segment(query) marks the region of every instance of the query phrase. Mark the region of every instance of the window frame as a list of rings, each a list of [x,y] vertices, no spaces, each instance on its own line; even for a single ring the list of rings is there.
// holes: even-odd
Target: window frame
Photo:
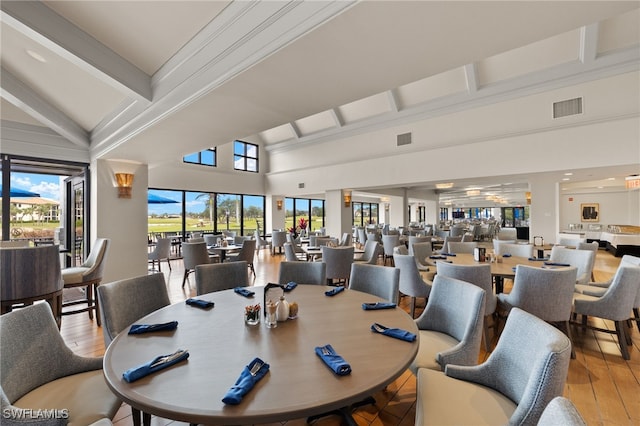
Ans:
[[[259,145],[244,141],[238,140],[234,140],[233,158],[234,170],[250,172],[255,173],[259,173]],[[255,157],[248,155],[248,150],[249,146],[255,148],[256,155]],[[255,171],[248,168],[248,160],[255,160]],[[236,152],[236,148],[237,144],[241,144],[243,149],[242,150],[242,154]],[[244,167],[239,168],[236,161],[241,159]]]
[[[213,147],[211,148],[205,149],[198,152],[193,153],[189,154],[183,156],[183,163],[201,165],[209,167],[217,167],[217,147]],[[211,152],[213,157],[213,164],[204,163],[202,159],[204,152]],[[193,155],[198,155],[198,161],[189,161],[185,158]]]

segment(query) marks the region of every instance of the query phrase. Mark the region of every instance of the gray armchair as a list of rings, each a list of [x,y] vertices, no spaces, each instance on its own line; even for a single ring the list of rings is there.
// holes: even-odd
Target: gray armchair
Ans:
[[[615,331],[592,326],[590,328],[602,332],[616,334],[622,355],[625,360],[629,360],[630,356],[627,346],[631,344],[631,338],[625,322],[629,319],[629,314],[636,303],[640,289],[640,266],[621,265],[616,272],[611,284],[602,296],[598,297],[577,293],[573,294],[573,314],[582,315],[582,326],[587,327],[587,316],[594,316],[615,322]]]
[[[335,247],[321,246],[322,256],[322,262],[326,264],[326,275],[327,281],[337,280],[343,282],[347,285],[350,278],[351,266],[353,263],[354,247]]]
[[[256,240],[250,240],[246,239],[242,242],[242,246],[237,254],[231,254],[227,255],[226,261],[231,262],[235,262],[244,261],[255,277],[254,259],[255,255]]]
[[[595,260],[595,252],[591,250],[586,250],[570,249],[565,247],[553,246],[549,259],[550,261],[570,264],[572,266],[577,268],[577,275],[575,284],[587,284],[591,278]]]
[[[351,275],[349,285],[349,290],[356,290],[374,295],[393,303],[398,303],[399,293],[399,277],[400,273],[399,269],[382,266],[357,263],[351,265]]]
[[[194,272],[197,265],[206,264],[211,263],[211,256],[208,251],[205,242],[187,243],[183,243],[182,246],[184,269],[184,273],[182,286],[183,288],[190,273]]]
[[[158,272],[161,272],[161,261],[166,259],[169,269],[171,270],[170,256],[171,246],[171,238],[157,238],[154,250],[148,254],[148,260],[152,262],[152,268],[156,267],[155,266],[155,262],[158,261]]]
[[[393,262],[394,248],[400,245],[399,235],[382,235],[382,242],[384,253],[384,262],[385,266],[388,258]]]
[[[382,249],[377,241],[371,240],[367,240],[364,246],[364,253],[359,255],[355,255],[354,262],[358,262],[375,265]]]
[[[490,353],[490,347],[489,328],[493,327],[495,335],[497,332],[497,321],[495,315],[497,304],[497,297],[493,291],[493,285],[491,272],[491,268],[489,264],[468,265],[457,265],[452,263],[440,262],[438,265],[438,275],[458,279],[475,285],[481,288],[485,291],[485,305],[483,327],[484,342],[486,351]]]
[[[551,401],[544,410],[536,426],[556,426],[560,425],[565,426],[586,426],[586,423],[571,401],[565,397],[558,396]]]
[[[447,364],[468,365],[473,365],[477,364],[482,334],[483,317],[485,306],[485,291],[479,287],[466,282],[437,274],[434,280],[427,305],[421,316],[414,321],[419,328],[420,342],[418,353],[410,368],[415,374],[419,368],[427,368],[435,370],[444,370]]]
[[[220,291],[237,287],[244,287],[248,286],[248,282],[247,261],[238,261],[236,262],[221,263],[215,264],[198,265],[195,267],[196,287],[196,294],[200,295],[216,291]]]
[[[272,231],[272,239],[271,243],[272,249],[272,255],[276,255],[275,254],[277,248],[281,253],[284,244],[286,241],[286,231],[281,231],[276,230]]]
[[[311,262],[289,261],[280,262],[279,269],[279,274],[278,283],[282,284],[286,284],[290,282],[294,282],[302,284],[307,284],[326,285],[326,264],[322,262]]]
[[[89,425],[102,419],[113,419],[122,402],[111,392],[103,377],[101,357],[93,358],[78,356],[67,346],[61,336],[49,305],[45,303],[40,303],[0,316],[0,378],[3,408],[12,406],[21,407],[14,412],[27,408],[38,409],[47,408],[68,410],[68,419],[53,419],[48,423],[39,423],[43,420],[23,419],[31,424],[64,425]],[[2,424],[20,424],[20,419],[2,418]],[[27,410],[22,412],[28,417],[31,413]]]
[[[264,239],[261,234],[260,236],[259,230],[255,230],[254,233],[254,238],[256,241],[256,250],[260,250],[263,248],[267,247],[271,248],[271,242]]]
[[[562,395],[570,361],[571,343],[563,333],[538,318],[514,307],[495,349],[484,363],[474,366],[447,365],[445,373],[425,368],[419,370],[417,381],[416,425],[505,425],[536,425],[548,403],[554,398]]]
[[[414,319],[415,315],[415,310],[416,298],[428,298],[431,290],[431,283],[425,282],[422,278],[419,272],[413,256],[409,255],[403,255],[395,254],[394,259],[395,267],[400,270],[399,287],[400,293],[411,298],[410,307],[410,314]]]

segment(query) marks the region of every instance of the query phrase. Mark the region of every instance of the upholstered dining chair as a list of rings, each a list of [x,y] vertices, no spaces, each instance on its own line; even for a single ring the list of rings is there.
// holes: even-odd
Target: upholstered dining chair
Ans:
[[[254,238],[256,241],[256,251],[260,250],[267,247],[271,249],[271,242],[266,240],[265,237],[264,239],[257,228],[254,232]]]
[[[184,269],[184,273],[182,285],[184,287],[189,274],[195,271],[195,267],[198,265],[211,263],[212,254],[210,255],[204,242],[199,242],[197,243],[183,243],[182,246]]]
[[[471,283],[481,288],[485,291],[485,305],[483,327],[484,342],[486,351],[490,353],[491,341],[489,334],[489,328],[493,328],[497,336],[497,321],[495,314],[497,303],[497,297],[493,291],[493,285],[491,271],[491,267],[489,264],[467,265],[459,265],[451,263],[441,262],[437,266],[438,272],[438,276],[443,276],[452,278]]]
[[[553,246],[550,254],[549,261],[552,262],[565,263],[577,268],[576,284],[586,284],[590,281],[595,261],[595,252],[591,250],[570,249],[565,247]]]
[[[394,248],[400,245],[399,235],[382,235],[382,242],[384,254],[384,263],[386,266],[387,260],[393,261]]]
[[[562,395],[570,361],[571,343],[563,333],[533,315],[514,307],[496,347],[484,363],[473,366],[461,366],[448,364],[444,372],[423,368],[418,371],[415,425],[536,425],[548,403],[554,398]]]
[[[567,267],[556,269],[546,269],[518,264],[512,289],[510,293],[501,293],[497,295],[498,299],[497,311],[500,316],[506,316],[515,306],[545,321],[555,325],[571,339],[571,332],[569,326],[577,269],[573,267]],[[572,357],[575,356],[572,350]]]
[[[412,246],[417,243],[420,243],[431,242],[432,238],[433,237],[427,236],[419,236],[415,235],[417,236],[409,236],[408,240],[407,241],[407,247],[409,251],[409,254],[413,254],[412,251]]]
[[[425,282],[422,278],[419,272],[413,256],[409,255],[402,255],[396,254],[394,258],[395,267],[400,270],[399,285],[400,294],[410,297],[410,314],[413,319],[415,315],[416,298],[428,298],[431,290],[431,283]]]
[[[438,251],[441,252],[447,253],[449,249],[449,243],[452,242],[461,242],[462,238],[462,236],[445,236],[444,239],[443,244],[441,250]]]
[[[496,233],[496,238],[500,240],[511,240],[516,241],[517,239],[517,230],[514,228],[502,228]]]
[[[393,303],[398,303],[399,293],[399,280],[400,272],[397,268],[393,268],[377,265],[354,263],[351,267],[351,275],[349,283],[349,289],[368,293],[379,297]]]
[[[472,254],[477,246],[478,248],[478,243],[473,241],[469,242],[451,242],[451,240],[448,244],[448,252],[456,254],[467,253]]]
[[[496,254],[502,256],[506,255],[529,258],[533,256],[533,245],[531,244],[504,243],[499,243],[498,246],[498,250],[493,252]]]
[[[316,262],[282,261],[279,266],[279,274],[278,283],[285,284],[292,282],[304,284],[326,285],[326,264],[322,262]]]
[[[238,252],[234,254],[230,254],[226,256],[226,262],[235,262],[244,261],[255,277],[255,271],[254,262],[255,254],[256,240],[250,239],[245,239],[242,244],[241,248]]]
[[[629,318],[630,313],[638,301],[640,290],[640,266],[626,264],[619,267],[610,285],[604,294],[600,297],[577,293],[573,293],[573,314],[582,316],[582,326],[599,331],[617,335],[618,341],[623,359],[629,360],[630,356],[627,345],[631,345],[631,337],[625,323]],[[615,331],[588,325],[587,320],[588,316],[592,316],[613,321],[615,325]]]
[[[352,234],[350,233],[343,233],[340,242],[337,244],[340,246],[347,247],[352,245]]]
[[[282,246],[284,247],[285,261],[293,262],[303,260],[298,257],[298,256],[295,251],[294,247],[292,243],[287,242]]]
[[[363,245],[365,244],[367,240],[366,229],[362,227],[359,227],[356,229],[357,233],[357,240],[359,244]]]
[[[286,241],[286,231],[274,230],[272,232],[271,247],[272,245],[272,255],[275,255],[277,249],[281,252],[283,248],[283,246]]]
[[[560,425],[565,426],[587,426],[585,421],[570,400],[562,396],[558,396],[551,400],[544,410],[536,426],[556,426]]]
[[[113,419],[122,403],[111,391],[104,380],[102,369],[102,358],[81,357],[73,352],[65,343],[58,329],[49,304],[39,303],[0,316],[0,382],[3,408],[12,408],[8,411],[2,411],[3,415],[2,424],[59,425],[79,425],[104,424],[101,419]],[[66,409],[68,418],[51,419],[33,418],[37,411],[45,408],[58,409]],[[25,417],[13,420],[5,416],[12,413],[20,413]]]
[[[477,365],[482,335],[482,328],[485,309],[485,291],[479,287],[470,283],[438,274],[435,276],[427,304],[424,311],[415,321],[419,331],[419,350],[410,368],[415,374],[419,368],[427,368],[437,370],[444,370],[447,364],[466,365]]]
[[[196,291],[197,295],[239,287],[245,287],[249,285],[247,269],[248,265],[246,261],[237,261],[231,262],[195,265]]]
[[[493,249],[495,254],[497,255],[502,253],[502,251],[501,246],[505,244],[516,244],[516,240],[501,240],[496,238],[492,240]]]
[[[148,253],[148,259],[152,264],[152,268],[155,268],[155,262],[158,261],[158,271],[161,272],[161,261],[165,259],[171,271],[170,255],[171,249],[171,238],[159,238],[156,240],[156,244],[152,252]]]
[[[351,271],[351,266],[353,262],[354,251],[354,247],[335,247],[321,246],[322,256],[322,260],[326,265],[326,274],[327,282],[333,283],[333,280],[337,280],[345,283],[345,288],[348,284]]]
[[[595,263],[595,257],[597,256],[597,252],[599,248],[599,244],[596,240],[591,242],[580,242],[576,248],[579,250],[590,250],[594,252],[594,265]],[[593,273],[593,267],[592,265],[591,272],[590,281],[595,281],[595,277]]]
[[[434,264],[430,264],[428,260],[433,253],[432,248],[432,242],[422,242],[420,243],[415,243],[409,246],[409,254],[414,256],[415,261],[419,271],[429,271],[433,268]]]
[[[358,262],[375,265],[381,253],[382,249],[377,241],[371,240],[367,240],[364,246],[364,253],[358,255],[354,255],[354,262]]]
[[[99,303],[96,298],[96,290],[102,280],[104,267],[106,260],[111,239],[101,238],[96,239],[90,254],[86,261],[78,267],[65,268],[61,271],[64,284],[64,289],[70,289],[80,287],[84,287],[84,297],[64,302],[63,300],[63,308],[62,315],[69,315],[84,312],[88,312],[89,318],[93,319],[94,311],[96,315],[96,323],[100,325]],[[85,305],[84,307],[77,309],[64,310],[65,307],[77,305]]]

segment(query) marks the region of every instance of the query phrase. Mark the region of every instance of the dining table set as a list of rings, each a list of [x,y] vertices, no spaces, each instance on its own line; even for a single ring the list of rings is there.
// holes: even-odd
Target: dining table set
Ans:
[[[418,330],[413,320],[403,309],[376,296],[342,287],[290,283],[286,286],[271,284],[265,287],[241,287],[207,294],[162,308],[140,319],[125,332],[120,333],[108,347],[104,357],[104,375],[110,389],[129,405],[147,414],[194,424],[244,424],[276,422],[319,415],[344,408],[370,397],[405,372],[418,352]],[[294,314],[268,326],[266,305],[284,297],[298,308]],[[260,312],[259,321],[246,322],[247,305]]]

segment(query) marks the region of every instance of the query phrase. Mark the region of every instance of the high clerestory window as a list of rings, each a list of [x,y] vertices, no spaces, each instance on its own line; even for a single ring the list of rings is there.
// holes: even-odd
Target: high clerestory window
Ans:
[[[202,151],[186,155],[183,158],[183,162],[187,163],[198,164],[213,167],[217,167],[216,160],[216,148],[210,148]]]
[[[236,140],[234,143],[234,169],[239,170],[253,172],[258,172],[258,154],[259,150],[257,145],[242,141]]]

